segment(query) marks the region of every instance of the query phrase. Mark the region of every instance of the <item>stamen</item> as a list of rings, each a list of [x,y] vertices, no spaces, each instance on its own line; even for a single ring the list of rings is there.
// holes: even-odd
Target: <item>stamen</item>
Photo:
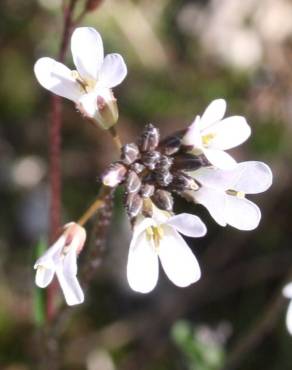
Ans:
[[[204,145],[209,145],[210,141],[212,141],[215,137],[216,135],[214,133],[210,133],[206,135],[204,135],[202,136],[202,140]]]
[[[228,189],[226,192],[226,194],[230,195],[235,196],[240,199],[244,199],[245,197],[245,193],[240,191],[237,191],[232,189]]]

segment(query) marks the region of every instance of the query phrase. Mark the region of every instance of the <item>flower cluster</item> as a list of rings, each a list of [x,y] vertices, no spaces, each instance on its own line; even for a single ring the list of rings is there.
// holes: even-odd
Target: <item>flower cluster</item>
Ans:
[[[147,125],[136,143],[127,144],[122,148],[120,160],[109,166],[101,177],[104,185],[114,187],[120,184],[125,184],[125,206],[134,226],[133,237],[130,248],[128,264],[128,282],[134,290],[144,293],[150,291],[156,284],[158,273],[158,256],[168,277],[178,286],[187,286],[199,279],[200,273],[198,263],[177,231],[192,237],[200,237],[206,233],[206,227],[198,217],[186,214],[173,215],[173,193],[177,193],[188,200],[201,204],[206,207],[210,214],[219,225],[224,226],[228,224],[240,230],[253,230],[258,226],[261,216],[260,209],[244,195],[259,193],[268,189],[272,182],[272,174],[270,169],[265,163],[253,161],[237,163],[225,150],[235,147],[245,141],[250,136],[250,128],[245,119],[239,116],[234,116],[223,119],[227,103],[222,99],[217,99],[210,104],[201,117],[197,116],[194,122],[185,130],[160,140],[159,130],[151,124]]]
[[[159,269],[159,260],[169,279],[178,287],[185,287],[197,281],[201,275],[200,267],[195,256],[180,234],[190,237],[203,237],[207,231],[206,227],[199,217],[188,213],[175,214],[173,193],[177,194],[188,200],[205,206],[216,222],[222,226],[230,225],[241,230],[252,230],[258,226],[261,216],[259,208],[244,195],[259,193],[268,189],[272,182],[272,172],[266,164],[253,161],[238,163],[225,151],[245,142],[252,131],[243,116],[224,117],[227,103],[222,99],[215,99],[201,116],[197,116],[190,126],[161,140],[159,131],[154,125],[148,124],[137,141],[123,146],[119,160],[111,164],[104,172],[101,177],[104,187],[113,189],[120,185],[125,187],[125,206],[133,228],[133,234],[128,256],[127,275],[129,284],[133,290],[143,293],[149,293],[157,284]],[[109,129],[117,122],[118,116],[117,104],[111,89],[122,82],[128,72],[122,57],[118,54],[109,54],[104,58],[103,45],[100,35],[94,29],[84,27],[75,29],[72,36],[71,47],[73,58],[77,71],[72,71],[62,64],[50,58],[40,58],[35,65],[35,74],[41,85],[52,92],[73,101],[78,109],[84,116],[104,129]],[[65,224],[63,233],[59,238],[36,263],[36,284],[41,287],[47,287],[56,273],[67,303],[71,305],[82,303],[84,299],[83,293],[77,279],[77,257],[83,247],[86,237],[85,229],[76,223]]]

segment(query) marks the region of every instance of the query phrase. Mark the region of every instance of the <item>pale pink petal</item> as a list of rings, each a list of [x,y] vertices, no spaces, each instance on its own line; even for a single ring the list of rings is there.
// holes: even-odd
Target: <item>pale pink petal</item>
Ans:
[[[210,163],[214,166],[221,169],[231,169],[235,168],[236,164],[236,161],[227,153],[221,150],[208,148],[209,149],[204,149],[204,154]]]
[[[197,116],[192,124],[188,127],[187,131],[182,140],[182,143],[187,146],[192,146],[197,149],[201,149],[203,145],[202,142],[201,134],[200,129],[200,118],[201,117]]]

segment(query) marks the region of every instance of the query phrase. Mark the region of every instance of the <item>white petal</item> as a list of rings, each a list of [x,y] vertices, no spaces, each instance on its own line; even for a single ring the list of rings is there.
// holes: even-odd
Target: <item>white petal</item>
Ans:
[[[84,302],[84,295],[76,276],[74,275],[68,274],[70,275],[65,275],[61,267],[56,269],[56,273],[57,277],[65,298],[67,304],[71,306],[71,305],[75,305],[80,304]]]
[[[78,109],[80,109],[81,113],[87,117],[92,118],[96,117],[96,116],[98,113],[97,96],[95,92],[91,92],[93,93],[89,93],[82,95],[77,104]]]
[[[226,226],[226,221],[224,215],[225,206],[226,202],[226,194],[221,191],[214,189],[203,187],[197,191],[193,192],[193,196],[196,202],[206,207],[210,214],[217,223],[222,226]]]
[[[45,57],[40,59],[35,63],[34,67],[34,71],[37,79],[40,84],[46,89],[52,92],[57,95],[64,97],[76,102],[81,95],[81,91],[78,85],[73,77],[70,69],[63,64],[56,61],[54,59]]]
[[[203,114],[201,118],[200,125],[200,129],[203,130],[216,122],[221,120],[224,116],[226,109],[226,101],[223,99],[216,99],[211,102],[206,109]]]
[[[43,266],[39,265],[36,269],[35,284],[39,287],[41,288],[45,288],[50,284],[53,279],[55,271],[54,269],[49,269]]]
[[[171,226],[173,227],[179,232],[187,236],[192,237],[201,237],[205,235],[207,231],[205,224],[203,223],[199,217],[191,214],[183,213],[182,214],[176,215],[170,218],[166,223]]]
[[[202,141],[200,129],[200,118],[201,117],[197,116],[192,124],[188,127],[187,131],[182,140],[182,143],[185,145],[189,146],[193,146],[197,149],[203,148],[202,147]]]
[[[99,78],[98,82],[103,86],[108,88],[112,88],[120,84],[125,78],[127,74],[127,68],[125,63],[121,55],[117,54],[110,54],[106,56],[99,72]]]
[[[185,287],[199,280],[201,276],[200,268],[196,258],[182,237],[170,226],[164,226],[164,235],[160,242],[158,253],[164,270],[169,279],[176,285],[180,287]]]
[[[235,170],[225,170],[213,168],[207,168],[205,167],[198,170],[188,173],[201,184],[205,186],[224,191],[229,189],[233,189],[233,187],[239,175]],[[238,167],[236,165],[235,169]]]
[[[286,317],[286,325],[289,333],[292,335],[292,302],[290,301],[289,303],[287,312]]]
[[[135,291],[142,293],[147,293],[154,289],[157,283],[159,270],[158,257],[154,249],[154,245],[152,243],[147,237],[145,231],[135,240],[134,244],[132,241],[129,250],[128,260],[127,267],[127,276],[128,282],[131,288]]]
[[[259,208],[252,202],[247,199],[242,199],[235,196],[230,195],[226,195],[226,203],[225,214],[226,222],[230,225],[238,229],[243,230],[251,230],[255,229],[258,225],[260,221],[261,217],[261,213]]]
[[[238,116],[232,116],[216,123],[202,132],[202,135],[206,135],[210,134],[214,135],[214,138],[210,140],[209,146],[212,148],[217,149],[225,150],[233,148],[243,143],[251,135],[251,130],[244,117]]]
[[[265,163],[256,161],[249,161],[247,162],[242,162],[237,165],[237,171],[239,174],[236,181],[233,186],[232,189],[243,192],[247,194],[253,194],[260,193],[266,191],[270,187],[272,183],[273,177],[271,170]]]
[[[287,298],[292,298],[292,282],[290,283],[289,283],[285,286],[284,287],[282,291],[283,295]]]
[[[97,80],[98,76],[98,73],[103,62],[104,54],[103,47],[103,43],[100,35],[94,28],[88,27],[82,27],[75,29],[72,35],[71,42],[71,49],[74,63],[79,73],[84,79],[89,80]]]
[[[204,149],[204,154],[210,163],[214,166],[218,168],[225,169],[231,169],[235,168],[236,164],[236,161],[227,153],[221,150],[214,149],[208,148],[209,149]]]

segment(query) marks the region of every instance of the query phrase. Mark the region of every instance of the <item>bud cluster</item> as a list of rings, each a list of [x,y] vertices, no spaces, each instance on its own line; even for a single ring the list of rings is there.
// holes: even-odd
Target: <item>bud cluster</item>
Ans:
[[[120,184],[124,184],[126,190],[125,203],[128,214],[131,219],[135,217],[140,213],[148,216],[151,211],[149,204],[149,199],[159,208],[166,211],[173,211],[173,201],[172,192],[180,193],[189,190],[197,190],[199,185],[188,173],[208,164],[205,157],[195,155],[188,153],[188,148],[182,144],[182,137],[185,132],[178,132],[160,141],[160,134],[158,129],[152,124],[148,124],[143,131],[136,143],[127,144],[122,147],[120,160],[110,165],[105,171],[102,176],[102,180],[105,186],[115,187]]]

